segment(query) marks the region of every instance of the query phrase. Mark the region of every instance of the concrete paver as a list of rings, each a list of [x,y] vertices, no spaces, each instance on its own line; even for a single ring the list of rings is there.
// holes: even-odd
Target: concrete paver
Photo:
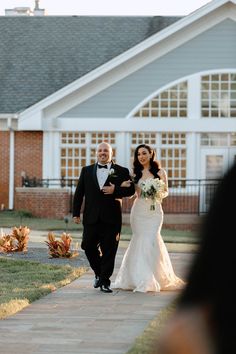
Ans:
[[[20,312],[0,322],[0,353],[5,354],[38,354],[55,353],[72,354],[77,353],[88,354],[125,354],[132,346],[136,337],[140,335],[154,317],[176,296],[177,292],[145,293],[135,293],[128,291],[115,290],[112,294],[106,294],[97,289],[93,289],[93,272],[90,270],[80,278],[35,302]],[[192,257],[191,253],[170,253],[172,262],[177,274],[184,277]],[[115,271],[112,279],[113,281],[121,262],[125,249],[125,245],[121,243],[117,254]],[[36,236],[35,241],[39,241]]]

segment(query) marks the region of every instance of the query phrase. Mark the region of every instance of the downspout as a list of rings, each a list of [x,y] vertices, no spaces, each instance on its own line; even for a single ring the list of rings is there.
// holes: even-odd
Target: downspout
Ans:
[[[11,122],[11,118],[8,118],[8,127],[10,134],[10,139],[9,143],[10,147],[10,152],[9,171],[9,205],[8,207],[11,211],[14,207],[14,162],[15,158],[14,149],[14,141],[15,139],[14,130],[11,125],[12,121]]]

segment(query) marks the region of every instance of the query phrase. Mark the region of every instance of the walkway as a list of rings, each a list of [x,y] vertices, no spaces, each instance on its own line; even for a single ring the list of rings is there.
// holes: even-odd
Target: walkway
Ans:
[[[136,337],[140,335],[157,313],[172,300],[176,293],[172,292],[150,293],[146,294],[123,291],[115,291],[111,294],[104,294],[100,290],[92,288],[93,280],[93,273],[89,271],[80,278],[68,285],[35,302],[20,312],[0,322],[0,349],[1,354],[85,354],[125,354],[132,346]],[[184,277],[192,256],[190,253],[170,253],[175,270],[177,274]],[[125,243],[121,243],[117,257],[114,278],[120,264],[126,245]]]

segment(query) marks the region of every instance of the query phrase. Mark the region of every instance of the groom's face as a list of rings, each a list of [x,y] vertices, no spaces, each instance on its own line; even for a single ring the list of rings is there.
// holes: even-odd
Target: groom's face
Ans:
[[[110,145],[106,143],[102,143],[98,145],[97,152],[97,159],[99,163],[104,164],[111,162],[112,156],[112,149]]]

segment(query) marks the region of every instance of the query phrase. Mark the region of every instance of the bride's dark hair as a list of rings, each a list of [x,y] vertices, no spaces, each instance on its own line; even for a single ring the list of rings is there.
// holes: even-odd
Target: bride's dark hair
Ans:
[[[161,167],[160,162],[156,161],[155,158],[155,151],[148,145],[144,144],[140,144],[140,145],[136,147],[134,154],[133,168],[134,178],[134,183],[138,183],[139,179],[142,177],[142,173],[143,167],[139,161],[138,158],[138,152],[140,148],[144,148],[148,150],[148,151],[151,155],[150,162],[150,167],[149,171],[152,173],[155,178],[159,178],[157,174]]]

